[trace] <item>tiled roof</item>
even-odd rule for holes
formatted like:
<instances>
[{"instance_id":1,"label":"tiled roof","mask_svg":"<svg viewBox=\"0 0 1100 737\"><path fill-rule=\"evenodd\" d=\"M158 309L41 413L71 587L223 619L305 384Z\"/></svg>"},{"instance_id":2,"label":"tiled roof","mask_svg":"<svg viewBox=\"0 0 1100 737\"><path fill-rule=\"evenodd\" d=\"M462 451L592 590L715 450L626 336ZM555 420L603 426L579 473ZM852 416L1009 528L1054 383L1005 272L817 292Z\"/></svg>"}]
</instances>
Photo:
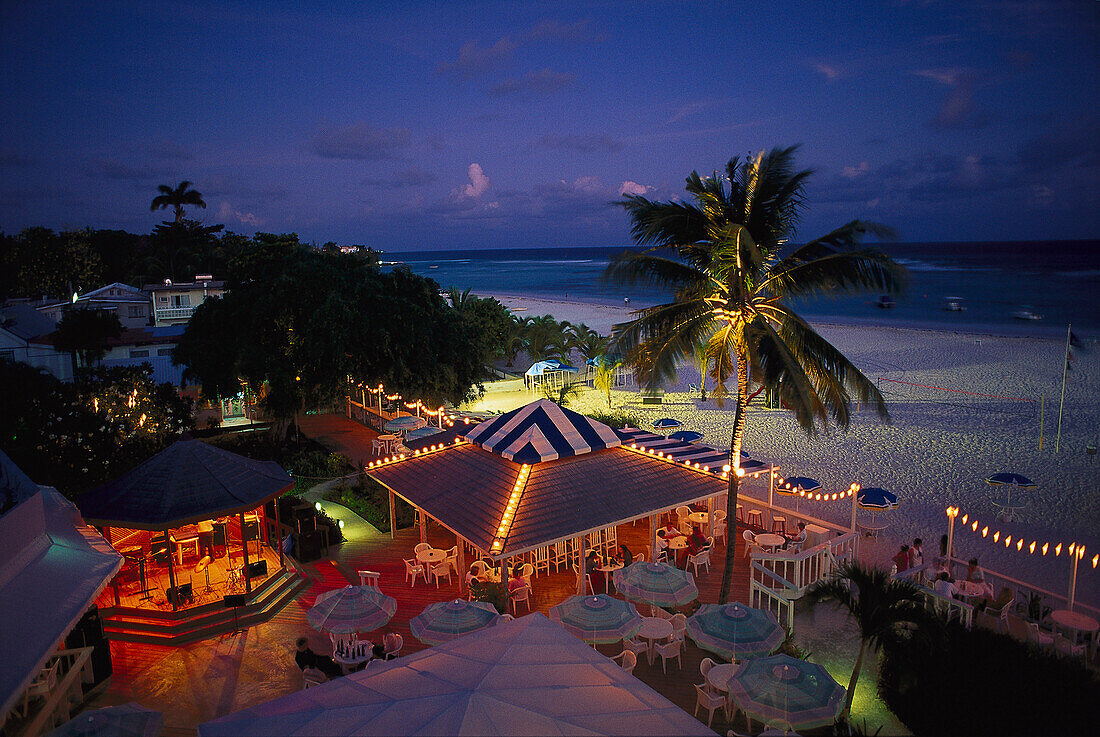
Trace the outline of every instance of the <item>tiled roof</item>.
<instances>
[{"instance_id":1,"label":"tiled roof","mask_svg":"<svg viewBox=\"0 0 1100 737\"><path fill-rule=\"evenodd\" d=\"M492 419L480 423L465 434L467 440L512 461L530 464L578 455L619 445L621 441L611 428L588 417L561 407L548 399L542 399Z\"/></svg>"}]
</instances>

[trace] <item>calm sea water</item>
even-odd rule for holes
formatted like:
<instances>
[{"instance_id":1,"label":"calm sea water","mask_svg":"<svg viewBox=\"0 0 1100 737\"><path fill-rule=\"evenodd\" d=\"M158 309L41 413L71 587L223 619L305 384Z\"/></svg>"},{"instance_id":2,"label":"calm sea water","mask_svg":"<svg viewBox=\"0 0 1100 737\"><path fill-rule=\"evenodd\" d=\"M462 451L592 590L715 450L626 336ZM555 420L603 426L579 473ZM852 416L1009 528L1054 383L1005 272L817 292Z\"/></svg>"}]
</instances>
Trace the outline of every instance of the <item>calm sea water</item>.
<instances>
[{"instance_id":1,"label":"calm sea water","mask_svg":"<svg viewBox=\"0 0 1100 737\"><path fill-rule=\"evenodd\" d=\"M852 298L807 300L794 306L801 314L820 321L865 322L889 325L1035 335L1064 334L1068 322L1074 325L1074 333L1100 334L1100 241L888 244L882 248L910 270L910 286L891 309L876 308L877 294ZM671 296L659 291L605 284L600 278L611 257L627 246L592 248L543 248L457 251L389 252L382 258L405 264L415 272L434 279L444 288L454 287L482 292L621 304L626 296L634 306L657 304ZM1021 321L1011 314L1025 308L1043 317L1038 321ZM958 298L965 310L956 313L944 309L948 297Z\"/></svg>"}]
</instances>

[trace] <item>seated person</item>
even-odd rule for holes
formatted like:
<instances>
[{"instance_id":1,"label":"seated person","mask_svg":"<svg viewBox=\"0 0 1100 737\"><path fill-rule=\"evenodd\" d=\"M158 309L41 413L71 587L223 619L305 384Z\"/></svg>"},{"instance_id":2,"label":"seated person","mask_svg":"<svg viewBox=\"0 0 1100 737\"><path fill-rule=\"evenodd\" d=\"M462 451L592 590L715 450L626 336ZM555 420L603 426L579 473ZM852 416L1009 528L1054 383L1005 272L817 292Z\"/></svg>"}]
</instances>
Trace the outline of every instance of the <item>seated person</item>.
<instances>
[{"instance_id":1,"label":"seated person","mask_svg":"<svg viewBox=\"0 0 1100 737\"><path fill-rule=\"evenodd\" d=\"M801 551L802 546L805 544L807 537L806 524L801 521L797 523L797 531L794 535L786 536L786 540L781 548L785 550L792 546L795 551Z\"/></svg>"},{"instance_id":2,"label":"seated person","mask_svg":"<svg viewBox=\"0 0 1100 737\"><path fill-rule=\"evenodd\" d=\"M892 559L899 573L908 569L909 565L909 544L902 544L899 552Z\"/></svg>"},{"instance_id":3,"label":"seated person","mask_svg":"<svg viewBox=\"0 0 1100 737\"><path fill-rule=\"evenodd\" d=\"M979 565L977 558L972 558L968 561L967 572L967 580L973 582L984 582L984 574Z\"/></svg>"},{"instance_id":4,"label":"seated person","mask_svg":"<svg viewBox=\"0 0 1100 737\"><path fill-rule=\"evenodd\" d=\"M603 564L601 557L595 550L590 550L585 562L585 572L590 578L594 593L603 593L606 588L606 582L603 572L598 570Z\"/></svg>"},{"instance_id":5,"label":"seated person","mask_svg":"<svg viewBox=\"0 0 1100 737\"><path fill-rule=\"evenodd\" d=\"M932 589L938 594L947 598L956 598L958 595L958 588L952 580L947 572L941 572L936 578Z\"/></svg>"},{"instance_id":6,"label":"seated person","mask_svg":"<svg viewBox=\"0 0 1100 737\"><path fill-rule=\"evenodd\" d=\"M320 655L309 648L308 637L299 637L296 643L295 661L300 670L304 671L309 667L320 671L330 679L343 675L339 665L329 657Z\"/></svg>"},{"instance_id":7,"label":"seated person","mask_svg":"<svg viewBox=\"0 0 1100 737\"><path fill-rule=\"evenodd\" d=\"M619 561L624 567L633 564L633 554L625 544L621 544L619 550Z\"/></svg>"},{"instance_id":8,"label":"seated person","mask_svg":"<svg viewBox=\"0 0 1100 737\"><path fill-rule=\"evenodd\" d=\"M686 560L689 555L695 555L707 548L707 539L699 526L694 526L690 537L688 538L687 547L679 551L678 560L678 564L681 568L685 565Z\"/></svg>"},{"instance_id":9,"label":"seated person","mask_svg":"<svg viewBox=\"0 0 1100 737\"><path fill-rule=\"evenodd\" d=\"M522 575L523 564L516 564L512 570L512 576L509 582L508 587L509 595L522 590L528 587L528 583Z\"/></svg>"},{"instance_id":10,"label":"seated person","mask_svg":"<svg viewBox=\"0 0 1100 737\"><path fill-rule=\"evenodd\" d=\"M368 662L371 662L377 660L382 661L391 660L394 656L386 654L384 645L380 643L373 646L371 652L371 656Z\"/></svg>"}]
</instances>

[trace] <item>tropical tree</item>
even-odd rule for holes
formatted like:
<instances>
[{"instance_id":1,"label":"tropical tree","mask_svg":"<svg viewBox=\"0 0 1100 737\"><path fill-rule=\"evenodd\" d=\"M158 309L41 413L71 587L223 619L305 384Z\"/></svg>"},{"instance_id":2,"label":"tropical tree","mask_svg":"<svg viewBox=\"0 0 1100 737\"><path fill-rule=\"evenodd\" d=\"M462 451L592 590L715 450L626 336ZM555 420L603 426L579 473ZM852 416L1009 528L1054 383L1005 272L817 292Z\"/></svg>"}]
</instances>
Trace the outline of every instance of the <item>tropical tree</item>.
<instances>
[{"instance_id":1,"label":"tropical tree","mask_svg":"<svg viewBox=\"0 0 1100 737\"><path fill-rule=\"evenodd\" d=\"M605 395L608 409L612 407L611 394L611 390L615 384L615 380L618 370L622 365L622 360L617 358L611 358L606 355L598 356L595 365L595 373L593 379L593 383L595 388Z\"/></svg>"},{"instance_id":2,"label":"tropical tree","mask_svg":"<svg viewBox=\"0 0 1100 737\"><path fill-rule=\"evenodd\" d=\"M604 353L610 338L600 335L597 331L582 323L573 325L568 325L569 345L571 349L575 349L587 360L591 360Z\"/></svg>"},{"instance_id":3,"label":"tropical tree","mask_svg":"<svg viewBox=\"0 0 1100 737\"><path fill-rule=\"evenodd\" d=\"M881 393L854 365L786 304L789 299L820 295L837 295L870 289L887 294L901 291L905 270L878 249L856 247L864 233L889 234L884 227L855 220L798 248L786 249L803 206L803 188L810 171L793 171L794 147L762 152L743 161L733 157L722 174L703 178L693 171L685 183L691 201L658 202L630 194L621 203L631 217L634 241L653 247L643 252L622 252L610 262L605 277L625 283L645 283L673 289L673 302L639 310L634 320L614 327L615 342L635 368L640 383L649 388L675 375L679 364L691 358L696 346L705 343L713 397L721 406L728 395L727 382L736 380L736 407L730 447L728 482L728 519L734 520L741 473L739 465L751 373L759 383L776 388L804 431L812 436L830 421L843 429L849 425L851 397L875 408L884 420L890 419ZM718 601L728 601L734 558L733 546L728 546Z\"/></svg>"},{"instance_id":4,"label":"tropical tree","mask_svg":"<svg viewBox=\"0 0 1100 737\"><path fill-rule=\"evenodd\" d=\"M101 360L107 352L109 339L120 337L122 330L121 322L115 313L96 309L71 309L66 311L58 325L54 337L54 345L58 350L72 354L75 366L90 367Z\"/></svg>"},{"instance_id":5,"label":"tropical tree","mask_svg":"<svg viewBox=\"0 0 1100 737\"><path fill-rule=\"evenodd\" d=\"M575 399L582 394L583 384L579 382L568 382L560 385L546 384L543 387L543 396L562 407L567 407Z\"/></svg>"},{"instance_id":6,"label":"tropical tree","mask_svg":"<svg viewBox=\"0 0 1100 737\"><path fill-rule=\"evenodd\" d=\"M152 199L149 211L160 209L174 208L174 222L178 223L183 219L185 206L194 206L206 209L206 204L202 197L201 193L193 189L191 181L182 181L175 189L168 185L162 184L158 186L159 195Z\"/></svg>"},{"instance_id":7,"label":"tropical tree","mask_svg":"<svg viewBox=\"0 0 1100 737\"><path fill-rule=\"evenodd\" d=\"M831 600L850 612L860 632L860 647L847 691L843 714L850 714L856 687L865 655L869 652L879 653L884 647L898 646L915 636L936 637L942 628L940 620L924 606L924 596L920 588L907 580L893 578L885 569L865 566L853 560L842 562L829 578L814 584L806 595L810 602Z\"/></svg>"}]
</instances>

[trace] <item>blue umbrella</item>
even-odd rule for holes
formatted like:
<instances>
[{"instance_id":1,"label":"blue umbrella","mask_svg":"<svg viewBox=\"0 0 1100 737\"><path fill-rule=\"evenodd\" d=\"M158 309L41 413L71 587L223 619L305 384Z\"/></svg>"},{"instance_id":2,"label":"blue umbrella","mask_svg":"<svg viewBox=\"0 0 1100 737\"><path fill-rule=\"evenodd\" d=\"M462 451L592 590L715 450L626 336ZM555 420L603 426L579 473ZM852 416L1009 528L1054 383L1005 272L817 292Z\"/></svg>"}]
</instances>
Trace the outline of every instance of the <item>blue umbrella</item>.
<instances>
[{"instance_id":1,"label":"blue umbrella","mask_svg":"<svg viewBox=\"0 0 1100 737\"><path fill-rule=\"evenodd\" d=\"M1008 487L1008 498L1006 506L1011 506L1011 495L1012 487L1021 488L1036 488L1037 484L1028 478L1019 474L1006 472L997 473L985 479L988 484L1000 486L1003 485Z\"/></svg>"},{"instance_id":2,"label":"blue umbrella","mask_svg":"<svg viewBox=\"0 0 1100 737\"><path fill-rule=\"evenodd\" d=\"M734 674L728 684L729 693L746 713L761 721L780 719L790 724L793 729L810 729L829 725L834 722L843 704L845 691L822 666L785 655L774 655L766 658L746 660Z\"/></svg>"},{"instance_id":3,"label":"blue umbrella","mask_svg":"<svg viewBox=\"0 0 1100 737\"><path fill-rule=\"evenodd\" d=\"M634 605L606 594L601 594L594 596L572 596L549 610L549 618L561 624L564 629L589 643L609 643L631 638L638 632L642 625L642 620Z\"/></svg>"},{"instance_id":4,"label":"blue umbrella","mask_svg":"<svg viewBox=\"0 0 1100 737\"><path fill-rule=\"evenodd\" d=\"M700 647L727 659L743 659L767 656L775 650L785 637L785 632L773 612L752 608L736 602L731 604L703 604L687 621L687 632Z\"/></svg>"},{"instance_id":5,"label":"blue umbrella","mask_svg":"<svg viewBox=\"0 0 1100 737\"><path fill-rule=\"evenodd\" d=\"M807 493L820 490L821 484L814 479L807 477L789 477L782 480L776 487L776 491L783 494L792 495L799 494L800 490Z\"/></svg>"},{"instance_id":6,"label":"blue umbrella","mask_svg":"<svg viewBox=\"0 0 1100 737\"><path fill-rule=\"evenodd\" d=\"M698 598L698 590L690 573L667 564L656 562L638 561L615 572L614 581L617 590L627 598L660 606L681 606Z\"/></svg>"},{"instance_id":7,"label":"blue umbrella","mask_svg":"<svg viewBox=\"0 0 1100 737\"><path fill-rule=\"evenodd\" d=\"M429 425L408 432L405 437L406 440L413 440L432 436L443 432L443 430Z\"/></svg>"},{"instance_id":8,"label":"blue umbrella","mask_svg":"<svg viewBox=\"0 0 1100 737\"><path fill-rule=\"evenodd\" d=\"M666 417L653 421L652 426L657 429L668 429L677 428L682 426L681 422L672 418L668 418Z\"/></svg>"},{"instance_id":9,"label":"blue umbrella","mask_svg":"<svg viewBox=\"0 0 1100 737\"><path fill-rule=\"evenodd\" d=\"M396 599L385 595L375 588L364 586L350 586L326 592L318 596L313 607L307 611L307 620L313 628L340 634L349 634L360 630L367 631L374 630L386 624L396 612L397 604Z\"/></svg>"},{"instance_id":10,"label":"blue umbrella","mask_svg":"<svg viewBox=\"0 0 1100 737\"><path fill-rule=\"evenodd\" d=\"M860 508L872 510L872 524L874 524L876 510L893 509L898 505L898 499L896 495L881 488L875 487L861 488L856 497L857 503Z\"/></svg>"},{"instance_id":11,"label":"blue umbrella","mask_svg":"<svg viewBox=\"0 0 1100 737\"><path fill-rule=\"evenodd\" d=\"M427 422L424 418L413 415L401 415L387 421L384 425L384 429L388 432L405 432L421 428L426 426Z\"/></svg>"},{"instance_id":12,"label":"blue umbrella","mask_svg":"<svg viewBox=\"0 0 1100 737\"><path fill-rule=\"evenodd\" d=\"M668 439L691 443L700 440L705 436L702 433L688 430L689 431L678 431L670 434Z\"/></svg>"},{"instance_id":13,"label":"blue umbrella","mask_svg":"<svg viewBox=\"0 0 1100 737\"><path fill-rule=\"evenodd\" d=\"M410 629L413 635L422 642L429 645L438 645L452 640L466 634L484 629L495 624L499 618L499 614L494 605L486 602L457 599L453 601L438 602L428 605L423 612L410 620Z\"/></svg>"}]
</instances>

